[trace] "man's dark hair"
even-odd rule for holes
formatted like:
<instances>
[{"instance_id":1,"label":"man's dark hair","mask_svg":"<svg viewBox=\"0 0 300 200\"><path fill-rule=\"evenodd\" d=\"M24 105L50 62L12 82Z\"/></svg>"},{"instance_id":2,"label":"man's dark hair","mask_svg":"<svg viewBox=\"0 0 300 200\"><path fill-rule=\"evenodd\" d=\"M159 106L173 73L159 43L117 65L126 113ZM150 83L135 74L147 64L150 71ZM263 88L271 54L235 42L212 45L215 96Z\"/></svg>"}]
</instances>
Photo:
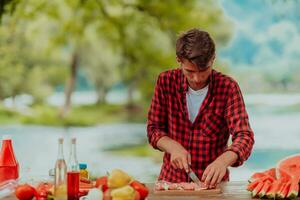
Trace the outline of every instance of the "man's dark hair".
<instances>
[{"instance_id":1,"label":"man's dark hair","mask_svg":"<svg viewBox=\"0 0 300 200\"><path fill-rule=\"evenodd\" d=\"M208 64L208 63L214 55L215 53L215 46L214 42L208 33L204 31L197 29L194 28L180 35L176 43L176 54L179 59L183 59L184 58L195 64L199 68L206 68Z\"/></svg>"}]
</instances>

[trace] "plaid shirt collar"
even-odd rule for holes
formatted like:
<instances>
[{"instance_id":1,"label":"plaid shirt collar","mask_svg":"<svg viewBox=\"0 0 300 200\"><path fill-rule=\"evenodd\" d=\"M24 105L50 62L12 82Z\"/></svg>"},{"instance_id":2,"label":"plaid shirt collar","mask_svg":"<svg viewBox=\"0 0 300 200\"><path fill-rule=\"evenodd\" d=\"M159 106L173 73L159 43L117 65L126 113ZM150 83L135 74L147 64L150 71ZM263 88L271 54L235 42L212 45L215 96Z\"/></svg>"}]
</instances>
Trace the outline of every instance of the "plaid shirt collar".
<instances>
[{"instance_id":1,"label":"plaid shirt collar","mask_svg":"<svg viewBox=\"0 0 300 200\"><path fill-rule=\"evenodd\" d=\"M184 114L185 118L188 119L188 113L186 101L186 94L188 90L188 86L189 87L187 78L185 77L182 71L181 72L181 76L180 85L177 93L177 97L181 100L180 102L180 106L181 110ZM213 96L214 80L214 78L216 71L214 70L213 69L209 77L208 89L207 98L205 98L200 110L202 113L204 109L205 108L206 108L208 104L211 100ZM197 117L193 123L193 124L197 123Z\"/></svg>"}]
</instances>

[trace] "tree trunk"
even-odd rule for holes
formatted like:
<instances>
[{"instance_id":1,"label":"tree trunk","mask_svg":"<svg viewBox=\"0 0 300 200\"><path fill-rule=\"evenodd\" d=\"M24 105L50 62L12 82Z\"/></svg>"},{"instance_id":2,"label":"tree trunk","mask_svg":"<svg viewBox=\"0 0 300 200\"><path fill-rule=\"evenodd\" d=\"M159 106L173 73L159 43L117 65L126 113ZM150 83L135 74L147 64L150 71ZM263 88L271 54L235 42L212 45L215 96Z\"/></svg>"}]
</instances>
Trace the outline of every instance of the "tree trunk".
<instances>
[{"instance_id":1,"label":"tree trunk","mask_svg":"<svg viewBox=\"0 0 300 200\"><path fill-rule=\"evenodd\" d=\"M132 84L129 84L128 87L128 99L127 104L129 108L132 107L133 103L133 95L134 89Z\"/></svg>"},{"instance_id":2,"label":"tree trunk","mask_svg":"<svg viewBox=\"0 0 300 200\"><path fill-rule=\"evenodd\" d=\"M98 95L97 100L97 104L101 104L106 102L105 98L107 94L108 90L105 88L99 88L97 91L97 97Z\"/></svg>"},{"instance_id":3,"label":"tree trunk","mask_svg":"<svg viewBox=\"0 0 300 200\"><path fill-rule=\"evenodd\" d=\"M74 90L76 82L76 79L78 67L78 56L76 52L74 54L73 52L70 68L70 77L67 81L65 89L65 101L60 113L60 117L65 117L66 114L70 111L71 105L71 99L72 93Z\"/></svg>"}]
</instances>

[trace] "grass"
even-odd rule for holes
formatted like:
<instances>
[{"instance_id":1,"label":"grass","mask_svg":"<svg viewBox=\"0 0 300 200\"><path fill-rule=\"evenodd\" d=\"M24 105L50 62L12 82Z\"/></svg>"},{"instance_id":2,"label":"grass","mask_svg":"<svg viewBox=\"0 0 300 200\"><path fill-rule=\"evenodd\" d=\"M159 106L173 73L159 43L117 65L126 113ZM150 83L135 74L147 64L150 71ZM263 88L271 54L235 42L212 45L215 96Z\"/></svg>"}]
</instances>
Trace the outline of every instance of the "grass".
<instances>
[{"instance_id":1,"label":"grass","mask_svg":"<svg viewBox=\"0 0 300 200\"><path fill-rule=\"evenodd\" d=\"M90 126L103 123L144 123L146 122L146 109L141 107L136 107L130 109L123 105L99 104L101 105L95 105L81 106L73 107L71 111L63 118L59 117L59 108L46 105L35 105L30 108L30 114L24 114L4 108L5 107L0 107L0 124L14 124L18 123L29 124L35 124L53 126Z\"/></svg>"},{"instance_id":2,"label":"grass","mask_svg":"<svg viewBox=\"0 0 300 200\"><path fill-rule=\"evenodd\" d=\"M0 123L3 124L9 124L18 123L20 121L20 117L19 113L7 108L3 108L5 107L0 106Z\"/></svg>"},{"instance_id":3,"label":"grass","mask_svg":"<svg viewBox=\"0 0 300 200\"><path fill-rule=\"evenodd\" d=\"M106 151L115 154L125 156L146 157L149 157L153 159L156 162L162 162L162 159L163 153L159 151L154 150L149 144L138 144L140 145L130 146L126 146L114 148L106 149Z\"/></svg>"}]
</instances>

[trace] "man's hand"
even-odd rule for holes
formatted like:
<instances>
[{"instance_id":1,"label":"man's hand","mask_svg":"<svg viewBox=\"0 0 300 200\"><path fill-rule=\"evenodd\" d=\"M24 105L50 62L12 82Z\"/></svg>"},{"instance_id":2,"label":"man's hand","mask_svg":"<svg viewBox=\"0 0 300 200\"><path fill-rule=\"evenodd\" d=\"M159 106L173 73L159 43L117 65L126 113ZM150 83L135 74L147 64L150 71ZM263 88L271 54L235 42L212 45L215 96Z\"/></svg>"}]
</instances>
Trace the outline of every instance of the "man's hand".
<instances>
[{"instance_id":1,"label":"man's hand","mask_svg":"<svg viewBox=\"0 0 300 200\"><path fill-rule=\"evenodd\" d=\"M174 145L171 151L170 150L171 160L170 159L172 166L176 169L178 168L183 169L187 172L189 172L189 167L191 164L191 157L188 151L180 144L176 142L178 144L174 144Z\"/></svg>"},{"instance_id":2,"label":"man's hand","mask_svg":"<svg viewBox=\"0 0 300 200\"><path fill-rule=\"evenodd\" d=\"M213 188L217 185L216 184L220 183L222 179L226 173L227 166L222 162L218 160L216 160L209 165L208 165L203 174L201 181L203 181L209 188Z\"/></svg>"},{"instance_id":3,"label":"man's hand","mask_svg":"<svg viewBox=\"0 0 300 200\"><path fill-rule=\"evenodd\" d=\"M183 169L187 172L189 171L189 167L191 164L191 157L189 153L181 144L170 138L166 136L165 136L161 138L157 143L158 148L170 154L171 156L171 165L176 169Z\"/></svg>"},{"instance_id":4,"label":"man's hand","mask_svg":"<svg viewBox=\"0 0 300 200\"><path fill-rule=\"evenodd\" d=\"M209 165L207 167L205 170L201 179L205 184L211 188L215 187L215 186L221 182L223 178L226 173L227 167L235 163L238 158L237 154L232 151L227 151L220 156L213 162Z\"/></svg>"}]
</instances>

